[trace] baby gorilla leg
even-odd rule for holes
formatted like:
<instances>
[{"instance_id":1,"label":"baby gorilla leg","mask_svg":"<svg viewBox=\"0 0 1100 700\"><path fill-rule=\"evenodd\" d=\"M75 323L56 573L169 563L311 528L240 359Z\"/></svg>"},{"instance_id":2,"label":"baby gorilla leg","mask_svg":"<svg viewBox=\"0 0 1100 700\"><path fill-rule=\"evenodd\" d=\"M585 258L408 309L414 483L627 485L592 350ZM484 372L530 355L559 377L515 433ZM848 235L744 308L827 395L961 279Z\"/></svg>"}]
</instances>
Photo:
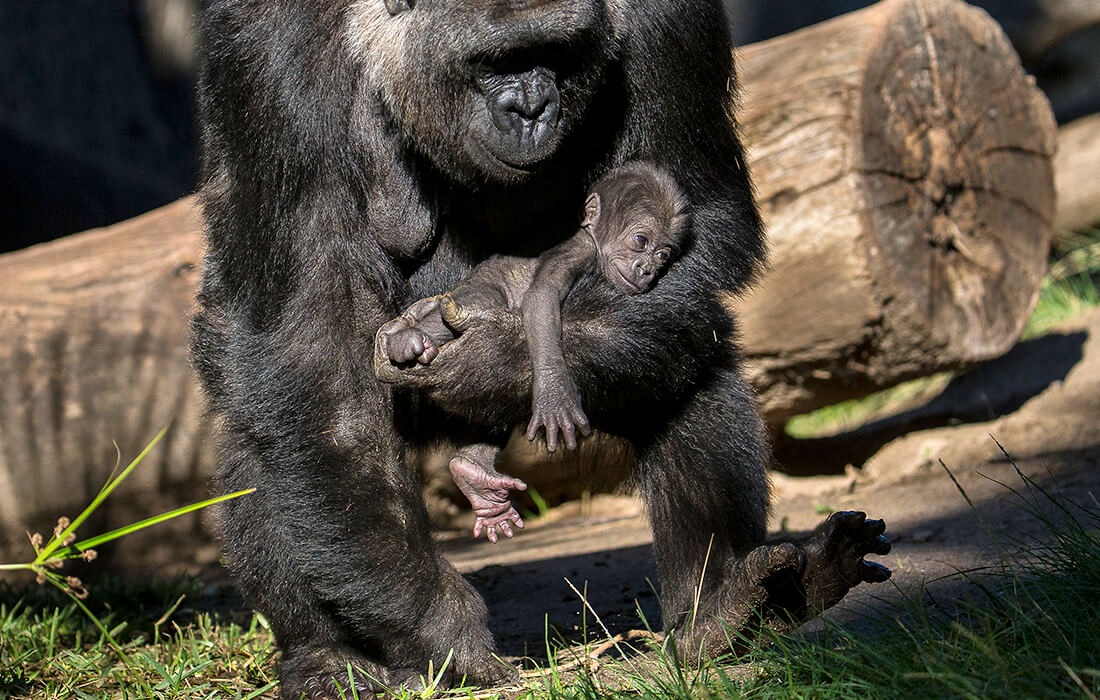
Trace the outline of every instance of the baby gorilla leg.
<instances>
[{"instance_id":1,"label":"baby gorilla leg","mask_svg":"<svg viewBox=\"0 0 1100 700\"><path fill-rule=\"evenodd\" d=\"M381 379L384 374L379 372L386 364L403 365L415 362L425 365L430 364L438 354L441 345L455 337L443 321L439 311L439 296L417 300L398 317L382 325L376 333L374 359L376 375Z\"/></svg>"},{"instance_id":2,"label":"baby gorilla leg","mask_svg":"<svg viewBox=\"0 0 1100 700\"><path fill-rule=\"evenodd\" d=\"M494 466L500 448L487 444L474 444L459 449L448 465L456 484L469 501L477 517L473 530L476 539L484 531L491 542L496 543L498 538L497 527L509 538L513 537L512 524L521 529L525 525L509 499L511 490L524 490L528 487L523 481L497 472Z\"/></svg>"}]
</instances>

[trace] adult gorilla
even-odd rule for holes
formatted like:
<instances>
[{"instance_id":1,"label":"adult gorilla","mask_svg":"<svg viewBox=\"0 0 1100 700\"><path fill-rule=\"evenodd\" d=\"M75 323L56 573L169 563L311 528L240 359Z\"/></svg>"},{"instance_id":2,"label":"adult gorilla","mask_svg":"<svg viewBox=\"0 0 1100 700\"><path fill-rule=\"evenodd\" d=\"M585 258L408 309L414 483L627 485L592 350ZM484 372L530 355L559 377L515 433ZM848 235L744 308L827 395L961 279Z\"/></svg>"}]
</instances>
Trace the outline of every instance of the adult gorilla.
<instances>
[{"instance_id":1,"label":"adult gorilla","mask_svg":"<svg viewBox=\"0 0 1100 700\"><path fill-rule=\"evenodd\" d=\"M222 430L221 488L257 487L257 493L228 505L219 527L237 583L271 622L281 648L282 696L325 695L353 663L363 686L404 683L453 652L452 674L482 685L513 678L515 671L493 660L484 603L434 546L414 471L405 464L406 444L462 429L498 435L529 418L530 370L518 317L508 310L480 320L426 367L405 369L372 362L375 331L413 300L451 288L490 253L534 256L574 232L585 191L605 170L635 158L667 167L691 198L694 220L691 248L650 293L627 297L594 276L575 287L563 307L564 353L594 427L631 439L639 458L632 479L644 497L654 530L665 623L685 648L716 651L726 644L718 617L743 626L781 608L798 619L839 599L851 585L887 575L861 555L887 551L881 524L854 513L833 517L814 538L802 544L764 545L768 493L763 433L731 343L733 328L718 293L743 288L763 256L762 230L730 114L731 52L720 0L213 0L201 19L203 55L200 95L205 155L201 189L209 240L192 353ZM698 611L688 620L701 581Z\"/></svg>"}]
</instances>

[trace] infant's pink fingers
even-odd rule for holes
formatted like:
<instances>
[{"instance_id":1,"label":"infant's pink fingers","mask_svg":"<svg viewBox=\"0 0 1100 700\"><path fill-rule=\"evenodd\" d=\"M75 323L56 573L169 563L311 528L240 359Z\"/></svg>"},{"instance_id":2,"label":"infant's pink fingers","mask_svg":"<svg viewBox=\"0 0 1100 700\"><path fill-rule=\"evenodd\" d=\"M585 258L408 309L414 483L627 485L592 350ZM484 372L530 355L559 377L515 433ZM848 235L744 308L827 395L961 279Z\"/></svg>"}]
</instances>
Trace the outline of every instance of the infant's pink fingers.
<instances>
[{"instance_id":1,"label":"infant's pink fingers","mask_svg":"<svg viewBox=\"0 0 1100 700\"><path fill-rule=\"evenodd\" d=\"M525 524L521 516L517 513L513 513L511 520L515 526L521 529L525 528Z\"/></svg>"},{"instance_id":2,"label":"infant's pink fingers","mask_svg":"<svg viewBox=\"0 0 1100 700\"><path fill-rule=\"evenodd\" d=\"M503 533L509 538L514 537L514 534L508 521L505 521L498 524Z\"/></svg>"},{"instance_id":3,"label":"infant's pink fingers","mask_svg":"<svg viewBox=\"0 0 1100 700\"><path fill-rule=\"evenodd\" d=\"M576 429L574 425L568 417L562 416L559 419L566 447L570 450L574 450L577 448Z\"/></svg>"},{"instance_id":4,"label":"infant's pink fingers","mask_svg":"<svg viewBox=\"0 0 1100 700\"><path fill-rule=\"evenodd\" d=\"M537 438L538 432L542 424L537 414L533 415L529 423L526 435L528 441L533 441Z\"/></svg>"},{"instance_id":5,"label":"infant's pink fingers","mask_svg":"<svg viewBox=\"0 0 1100 700\"><path fill-rule=\"evenodd\" d=\"M551 452L555 452L558 445L558 427L553 418L552 418L547 421L545 426L546 430L546 441L547 449Z\"/></svg>"},{"instance_id":6,"label":"infant's pink fingers","mask_svg":"<svg viewBox=\"0 0 1100 700\"><path fill-rule=\"evenodd\" d=\"M425 339L425 348L418 358L418 361L422 364L427 365L438 356L439 350L429 339Z\"/></svg>"},{"instance_id":7,"label":"infant's pink fingers","mask_svg":"<svg viewBox=\"0 0 1100 700\"><path fill-rule=\"evenodd\" d=\"M495 544L498 540L498 537L495 525L491 524L487 528L487 536L490 542Z\"/></svg>"},{"instance_id":8,"label":"infant's pink fingers","mask_svg":"<svg viewBox=\"0 0 1100 700\"><path fill-rule=\"evenodd\" d=\"M483 522L479 519L475 521L473 529L473 535L475 539L480 537L483 529Z\"/></svg>"}]
</instances>

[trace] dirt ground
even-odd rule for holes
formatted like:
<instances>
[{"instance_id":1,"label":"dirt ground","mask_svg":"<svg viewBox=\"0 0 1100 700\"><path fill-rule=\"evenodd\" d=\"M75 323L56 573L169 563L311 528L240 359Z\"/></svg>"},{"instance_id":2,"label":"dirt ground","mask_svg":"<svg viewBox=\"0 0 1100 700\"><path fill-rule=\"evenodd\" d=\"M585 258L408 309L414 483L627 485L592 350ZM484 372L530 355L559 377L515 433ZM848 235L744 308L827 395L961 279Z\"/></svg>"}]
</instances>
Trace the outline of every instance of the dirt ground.
<instances>
[{"instance_id":1,"label":"dirt ground","mask_svg":"<svg viewBox=\"0 0 1100 700\"><path fill-rule=\"evenodd\" d=\"M851 456L860 469L849 467L837 475L809 477L773 476L774 510L769 527L773 533L811 530L831 510L859 509L886 520L895 550L881 561L895 572L890 583L858 588L828 616L841 621L861 620L867 606L880 609L902 595L967 597L966 582L953 574L997 565L1005 552L1032 538L1043 538L1044 527L1007 487L1021 488L1024 484L993 438L1002 444L1020 470L1062 501L1098 507L1100 480L1100 310L1067 323L1058 333L1022 344L1009 355L953 382L937 400L881 420L851 435L807 443L798 451L803 460L819 460L832 472L838 457ZM660 621L649 530L639 501L629 496L598 496L585 503L571 502L530 523L516 538L493 545L459 531L439 535L446 553L461 571L469 573L490 607L491 623L505 656L543 656L548 624L551 638L581 639L583 604L568 582L581 591L612 634L640 627L639 609L656 629ZM949 468L973 505L969 505L939 461ZM589 639L603 636L588 615Z\"/></svg>"}]
</instances>

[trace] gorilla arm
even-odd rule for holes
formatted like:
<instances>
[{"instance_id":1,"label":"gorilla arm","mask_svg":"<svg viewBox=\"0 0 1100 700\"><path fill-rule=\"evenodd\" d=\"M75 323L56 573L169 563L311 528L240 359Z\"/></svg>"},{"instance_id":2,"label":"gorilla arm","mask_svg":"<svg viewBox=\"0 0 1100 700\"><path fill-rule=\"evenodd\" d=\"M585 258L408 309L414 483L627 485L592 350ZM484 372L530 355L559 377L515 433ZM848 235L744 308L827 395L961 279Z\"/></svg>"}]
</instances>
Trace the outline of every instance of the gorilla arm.
<instances>
[{"instance_id":1,"label":"gorilla arm","mask_svg":"<svg viewBox=\"0 0 1100 700\"><path fill-rule=\"evenodd\" d=\"M724 276L714 271L722 268L709 255L724 246L694 245L649 294L628 296L616 291L605 282L587 276L569 294L562 309L562 342L566 363L591 415L598 421L607 415L636 413L638 406L669 400L685 392L706 371L729 352L732 321L718 299ZM478 425L514 425L529 418L532 372L521 316L514 310L494 308L473 310L468 316L469 329L445 347L431 365L400 369L388 362L382 344L376 344L375 372L389 383L419 388L438 406ZM696 206L696 241L700 241L719 231L718 222L730 219L704 204Z\"/></svg>"}]
</instances>

